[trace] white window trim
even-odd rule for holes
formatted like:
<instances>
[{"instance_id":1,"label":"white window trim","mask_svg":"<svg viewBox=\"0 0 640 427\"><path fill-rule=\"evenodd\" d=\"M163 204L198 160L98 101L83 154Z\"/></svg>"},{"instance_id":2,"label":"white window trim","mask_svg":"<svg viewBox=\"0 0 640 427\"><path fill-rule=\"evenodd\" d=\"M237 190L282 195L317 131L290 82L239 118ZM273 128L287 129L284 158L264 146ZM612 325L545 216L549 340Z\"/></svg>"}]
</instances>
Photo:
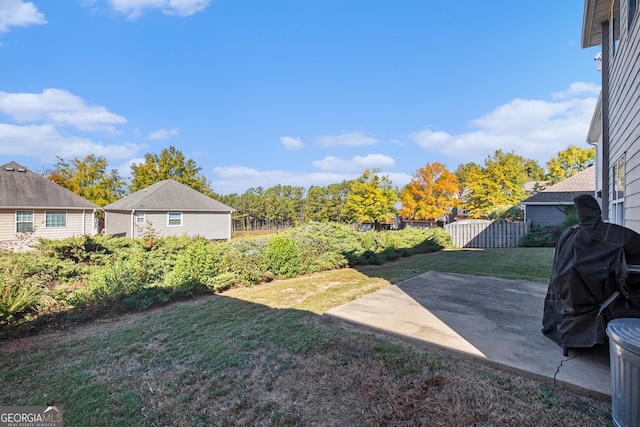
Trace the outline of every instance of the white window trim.
<instances>
[{"instance_id":1,"label":"white window trim","mask_svg":"<svg viewBox=\"0 0 640 427\"><path fill-rule=\"evenodd\" d=\"M624 204L626 187L625 164L625 155L623 154L614 164L611 170L612 184L612 191L611 210L610 221L613 223L624 226ZM616 175L620 170L619 165L622 164L622 176L623 180L622 185L622 191L617 191ZM617 196L621 193L621 197Z\"/></svg>"},{"instance_id":2,"label":"white window trim","mask_svg":"<svg viewBox=\"0 0 640 427\"><path fill-rule=\"evenodd\" d=\"M135 212L135 220L136 224L144 224L145 222L145 212Z\"/></svg>"},{"instance_id":3,"label":"white window trim","mask_svg":"<svg viewBox=\"0 0 640 427\"><path fill-rule=\"evenodd\" d=\"M44 227L47 228L66 228L68 220L67 215L67 211L51 210L46 210L45 212ZM47 225L47 216L50 214L64 214L64 225L60 226L53 226Z\"/></svg>"},{"instance_id":4,"label":"white window trim","mask_svg":"<svg viewBox=\"0 0 640 427\"><path fill-rule=\"evenodd\" d=\"M183 225L183 213L181 212L168 212L167 217L167 226L170 227L178 227ZM179 215L180 224L171 224L171 216L174 215ZM177 218L172 218L175 219Z\"/></svg>"},{"instance_id":5,"label":"white window trim","mask_svg":"<svg viewBox=\"0 0 640 427\"><path fill-rule=\"evenodd\" d=\"M26 232L19 231L18 228L18 213L21 212L26 213L30 213L31 215L31 229L29 232L33 231L35 228L35 215L33 210L16 210L15 217L15 227L16 233L24 233ZM21 223L26 223L26 221L21 221Z\"/></svg>"}]
</instances>

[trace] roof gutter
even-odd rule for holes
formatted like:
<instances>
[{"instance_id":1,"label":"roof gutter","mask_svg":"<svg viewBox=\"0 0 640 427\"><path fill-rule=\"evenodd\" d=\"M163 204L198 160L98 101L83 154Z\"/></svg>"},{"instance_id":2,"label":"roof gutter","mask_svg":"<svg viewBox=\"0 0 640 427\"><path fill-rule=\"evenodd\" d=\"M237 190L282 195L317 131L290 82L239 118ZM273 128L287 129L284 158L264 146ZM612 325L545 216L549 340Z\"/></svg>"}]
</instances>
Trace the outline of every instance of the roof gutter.
<instances>
[{"instance_id":1,"label":"roof gutter","mask_svg":"<svg viewBox=\"0 0 640 427\"><path fill-rule=\"evenodd\" d=\"M602 89L601 96L602 100L601 104L602 110L602 163L601 176L602 180L601 197L601 203L602 219L606 222L609 218L609 189L608 185L610 137L609 128L609 74L610 70L609 35L609 21L603 21L601 25L602 31Z\"/></svg>"}]
</instances>

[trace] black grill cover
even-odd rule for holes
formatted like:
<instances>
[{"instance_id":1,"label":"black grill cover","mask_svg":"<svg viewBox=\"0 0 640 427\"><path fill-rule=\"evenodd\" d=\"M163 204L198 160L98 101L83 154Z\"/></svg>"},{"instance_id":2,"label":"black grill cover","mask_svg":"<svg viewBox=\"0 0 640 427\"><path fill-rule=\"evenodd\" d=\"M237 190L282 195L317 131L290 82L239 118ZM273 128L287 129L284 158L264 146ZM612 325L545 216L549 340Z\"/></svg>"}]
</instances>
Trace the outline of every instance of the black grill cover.
<instances>
[{"instance_id":1,"label":"black grill cover","mask_svg":"<svg viewBox=\"0 0 640 427\"><path fill-rule=\"evenodd\" d=\"M625 317L640 317L640 274L630 273L629 265L640 265L640 234L621 226L602 222L600 206L592 196L584 195L575 198L574 203L579 220L579 224L565 231L560 237L556 247L548 291L545 299L543 318L543 333L563 348L586 348L608 342L605 331L608 321L614 318Z\"/></svg>"}]
</instances>

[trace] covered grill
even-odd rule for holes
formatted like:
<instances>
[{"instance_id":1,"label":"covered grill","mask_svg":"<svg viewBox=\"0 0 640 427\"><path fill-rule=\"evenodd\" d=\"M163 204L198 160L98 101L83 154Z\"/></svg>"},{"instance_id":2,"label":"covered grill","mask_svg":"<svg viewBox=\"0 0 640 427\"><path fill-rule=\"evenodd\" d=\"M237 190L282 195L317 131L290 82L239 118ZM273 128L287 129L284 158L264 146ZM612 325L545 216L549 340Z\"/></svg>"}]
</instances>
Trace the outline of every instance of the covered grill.
<instances>
[{"instance_id":1,"label":"covered grill","mask_svg":"<svg viewBox=\"0 0 640 427\"><path fill-rule=\"evenodd\" d=\"M605 330L608 322L615 318L640 317L640 273L640 241L640 234L619 225L602 222L600 206L592 196L584 195L575 198L574 203L580 224L565 231L557 242L549 285L544 307L542 332L564 349L566 355L569 348L587 348L608 342Z\"/></svg>"}]
</instances>

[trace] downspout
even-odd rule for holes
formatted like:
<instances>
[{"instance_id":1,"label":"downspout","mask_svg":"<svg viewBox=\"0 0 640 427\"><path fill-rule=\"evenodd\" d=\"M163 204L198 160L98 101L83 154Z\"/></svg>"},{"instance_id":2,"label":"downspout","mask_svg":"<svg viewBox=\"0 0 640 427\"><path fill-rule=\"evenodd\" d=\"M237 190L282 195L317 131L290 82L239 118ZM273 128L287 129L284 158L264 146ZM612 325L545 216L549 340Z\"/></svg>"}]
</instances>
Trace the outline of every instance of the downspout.
<instances>
[{"instance_id":1,"label":"downspout","mask_svg":"<svg viewBox=\"0 0 640 427\"><path fill-rule=\"evenodd\" d=\"M594 192L593 196L597 198L597 191L598 183L597 168L596 171L594 181ZM587 141L587 143L593 146L595 151L597 157L598 147L598 142L593 142ZM592 166L592 167L596 168L596 165Z\"/></svg>"},{"instance_id":2,"label":"downspout","mask_svg":"<svg viewBox=\"0 0 640 427\"><path fill-rule=\"evenodd\" d=\"M602 180L601 197L602 218L606 223L609 219L609 149L610 145L609 124L609 82L610 60L609 25L609 21L604 21L601 29L602 45L602 160L601 178Z\"/></svg>"},{"instance_id":3,"label":"downspout","mask_svg":"<svg viewBox=\"0 0 640 427\"><path fill-rule=\"evenodd\" d=\"M135 209L131 211L131 237L134 238L135 238L134 231L134 219Z\"/></svg>"}]
</instances>

